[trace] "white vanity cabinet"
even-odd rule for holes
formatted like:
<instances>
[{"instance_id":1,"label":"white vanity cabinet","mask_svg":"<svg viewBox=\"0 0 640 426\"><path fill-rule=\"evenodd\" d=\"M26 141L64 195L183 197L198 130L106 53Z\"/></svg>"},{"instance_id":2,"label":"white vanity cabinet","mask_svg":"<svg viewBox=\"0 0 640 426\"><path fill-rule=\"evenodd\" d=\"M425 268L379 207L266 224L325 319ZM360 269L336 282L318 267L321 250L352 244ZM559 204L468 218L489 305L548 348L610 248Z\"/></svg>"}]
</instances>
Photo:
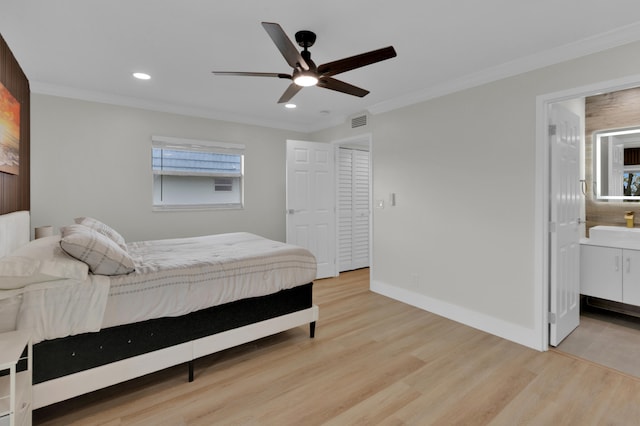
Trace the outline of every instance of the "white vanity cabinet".
<instances>
[{"instance_id":1,"label":"white vanity cabinet","mask_svg":"<svg viewBox=\"0 0 640 426\"><path fill-rule=\"evenodd\" d=\"M635 250L623 249L623 302L629 304L640 306L640 250Z\"/></svg>"},{"instance_id":2,"label":"white vanity cabinet","mask_svg":"<svg viewBox=\"0 0 640 426\"><path fill-rule=\"evenodd\" d=\"M581 294L633 305L640 305L640 250L587 244L581 244L581 275L580 280Z\"/></svg>"},{"instance_id":3,"label":"white vanity cabinet","mask_svg":"<svg viewBox=\"0 0 640 426\"><path fill-rule=\"evenodd\" d=\"M580 293L586 295L619 302L622 302L623 296L622 249L607 247L587 245L581 245L580 272Z\"/></svg>"}]
</instances>

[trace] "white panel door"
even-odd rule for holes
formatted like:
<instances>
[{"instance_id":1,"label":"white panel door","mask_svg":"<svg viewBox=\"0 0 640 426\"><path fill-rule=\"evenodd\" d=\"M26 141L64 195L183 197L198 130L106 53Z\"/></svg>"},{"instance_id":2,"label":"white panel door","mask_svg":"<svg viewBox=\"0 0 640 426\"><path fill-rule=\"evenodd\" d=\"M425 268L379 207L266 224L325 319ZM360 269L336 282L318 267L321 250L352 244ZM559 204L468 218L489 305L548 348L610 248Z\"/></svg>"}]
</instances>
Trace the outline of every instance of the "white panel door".
<instances>
[{"instance_id":1,"label":"white panel door","mask_svg":"<svg viewBox=\"0 0 640 426\"><path fill-rule=\"evenodd\" d=\"M363 268L369 266L370 258L369 248L370 246L369 238L370 232L370 190L369 186L370 178L370 153L367 151L354 151L353 191L354 195L353 224L353 264L354 268Z\"/></svg>"},{"instance_id":2,"label":"white panel door","mask_svg":"<svg viewBox=\"0 0 640 426\"><path fill-rule=\"evenodd\" d=\"M353 161L352 149L339 148L337 158L337 174L338 178L337 201L338 228L337 230L338 252L338 266L339 272L355 269L353 266Z\"/></svg>"},{"instance_id":3,"label":"white panel door","mask_svg":"<svg viewBox=\"0 0 640 426\"><path fill-rule=\"evenodd\" d=\"M368 267L370 262L369 247L369 238L370 228L369 224L370 212L369 188L370 174L370 163L368 151L345 148L339 148L338 153L338 236L338 268L339 272L361 268Z\"/></svg>"},{"instance_id":4,"label":"white panel door","mask_svg":"<svg viewBox=\"0 0 640 426\"><path fill-rule=\"evenodd\" d=\"M551 166L550 257L550 344L555 347L579 325L580 315L580 279L579 275L580 263L579 224L581 187L579 178L580 123L580 118L565 108L554 103L551 110L551 128L556 129L550 132L551 156Z\"/></svg>"},{"instance_id":5,"label":"white panel door","mask_svg":"<svg viewBox=\"0 0 640 426\"><path fill-rule=\"evenodd\" d=\"M337 275L336 261L335 219L334 153L332 144L304 141L288 140L286 152L286 205L287 210L286 237L288 243L294 244L307 248L315 255L318 266L317 278L323 278Z\"/></svg>"}]
</instances>

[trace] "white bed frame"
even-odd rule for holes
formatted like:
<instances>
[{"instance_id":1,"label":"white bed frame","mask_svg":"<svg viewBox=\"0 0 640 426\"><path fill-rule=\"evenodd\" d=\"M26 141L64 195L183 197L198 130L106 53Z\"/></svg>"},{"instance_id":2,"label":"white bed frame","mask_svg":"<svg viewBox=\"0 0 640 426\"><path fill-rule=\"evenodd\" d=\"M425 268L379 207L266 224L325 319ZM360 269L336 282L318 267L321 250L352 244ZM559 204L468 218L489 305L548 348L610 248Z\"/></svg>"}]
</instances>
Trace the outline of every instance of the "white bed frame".
<instances>
[{"instance_id":1,"label":"white bed frame","mask_svg":"<svg viewBox=\"0 0 640 426\"><path fill-rule=\"evenodd\" d=\"M317 306L313 304L311 308L234 329L174 346L141 355L44 382L37 384L33 386L33 405L35 409L138 377L176 365L190 362L200 357L249 342L300 326L306 325L317 320L319 311Z\"/></svg>"},{"instance_id":2,"label":"white bed frame","mask_svg":"<svg viewBox=\"0 0 640 426\"><path fill-rule=\"evenodd\" d=\"M197 358L294 328L316 322L319 317L319 308L314 305L307 309L284 315L166 348L40 383L33 386L33 408L35 409L119 383L176 365L191 362ZM0 249L0 257L8 254L30 240L30 217L28 211L0 215L0 234L2 238Z\"/></svg>"}]
</instances>

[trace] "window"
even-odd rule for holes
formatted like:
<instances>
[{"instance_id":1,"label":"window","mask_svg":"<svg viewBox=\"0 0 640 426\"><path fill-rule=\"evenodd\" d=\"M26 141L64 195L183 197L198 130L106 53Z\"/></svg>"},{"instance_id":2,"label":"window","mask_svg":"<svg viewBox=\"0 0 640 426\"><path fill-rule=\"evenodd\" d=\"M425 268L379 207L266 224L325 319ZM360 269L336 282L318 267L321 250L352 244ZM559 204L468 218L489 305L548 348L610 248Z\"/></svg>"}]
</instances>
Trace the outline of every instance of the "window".
<instances>
[{"instance_id":1,"label":"window","mask_svg":"<svg viewBox=\"0 0 640 426\"><path fill-rule=\"evenodd\" d=\"M152 140L153 202L154 210L196 209L217 208L242 208L243 201L244 145L211 142L154 136Z\"/></svg>"},{"instance_id":2,"label":"window","mask_svg":"<svg viewBox=\"0 0 640 426\"><path fill-rule=\"evenodd\" d=\"M635 165L636 170L628 170L626 166L623 176L623 196L640 196L640 169L639 171Z\"/></svg>"}]
</instances>

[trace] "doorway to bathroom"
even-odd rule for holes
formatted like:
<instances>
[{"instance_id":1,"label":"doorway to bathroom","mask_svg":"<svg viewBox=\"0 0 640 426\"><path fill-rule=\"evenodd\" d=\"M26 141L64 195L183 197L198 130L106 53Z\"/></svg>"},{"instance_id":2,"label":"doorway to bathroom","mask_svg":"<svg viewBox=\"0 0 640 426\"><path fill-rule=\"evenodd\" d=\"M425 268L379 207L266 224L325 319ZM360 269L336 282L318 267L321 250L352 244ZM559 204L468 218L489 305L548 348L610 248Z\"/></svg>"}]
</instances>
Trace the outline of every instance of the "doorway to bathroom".
<instances>
[{"instance_id":1,"label":"doorway to bathroom","mask_svg":"<svg viewBox=\"0 0 640 426\"><path fill-rule=\"evenodd\" d=\"M629 355L634 354L633 359L639 359L640 351L631 350L628 344L635 341L635 348L640 346L640 319L605 310L595 309L584 305L584 300L578 295L577 302L580 318L580 325L564 339L554 340L552 329L559 322L559 313L552 304L552 300L558 293L552 282L554 275L563 277L568 271L554 269L552 257L561 248L555 235L556 227L553 218L559 207L553 205L552 199L557 195L552 188L550 183L554 178L553 164L558 161L557 155L561 155L550 148L552 133L546 133L546 127L551 123L553 107L557 105L567 106L581 110L584 118L584 104L587 97L630 89L640 85L640 75L626 79L611 81L544 96L538 97L538 159L544 158L545 178L537 181L543 186L537 204L540 208L542 222L538 225L542 232L540 237L542 250L541 276L544 306L543 347L555 346L557 350L577 356L635 375L640 375L640 369L635 366L636 362L629 362ZM576 222L579 226L580 236L585 236L585 231L594 220L586 214L585 199L591 198L594 179L589 168L592 163L591 153L584 149L586 140L591 134L584 135L584 123L582 126L580 168L572 179L581 193L581 210ZM575 265L561 265L561 268L579 268L579 257ZM621 348L618 355L613 348ZM610 208L613 203L607 203L606 207Z\"/></svg>"}]
</instances>

